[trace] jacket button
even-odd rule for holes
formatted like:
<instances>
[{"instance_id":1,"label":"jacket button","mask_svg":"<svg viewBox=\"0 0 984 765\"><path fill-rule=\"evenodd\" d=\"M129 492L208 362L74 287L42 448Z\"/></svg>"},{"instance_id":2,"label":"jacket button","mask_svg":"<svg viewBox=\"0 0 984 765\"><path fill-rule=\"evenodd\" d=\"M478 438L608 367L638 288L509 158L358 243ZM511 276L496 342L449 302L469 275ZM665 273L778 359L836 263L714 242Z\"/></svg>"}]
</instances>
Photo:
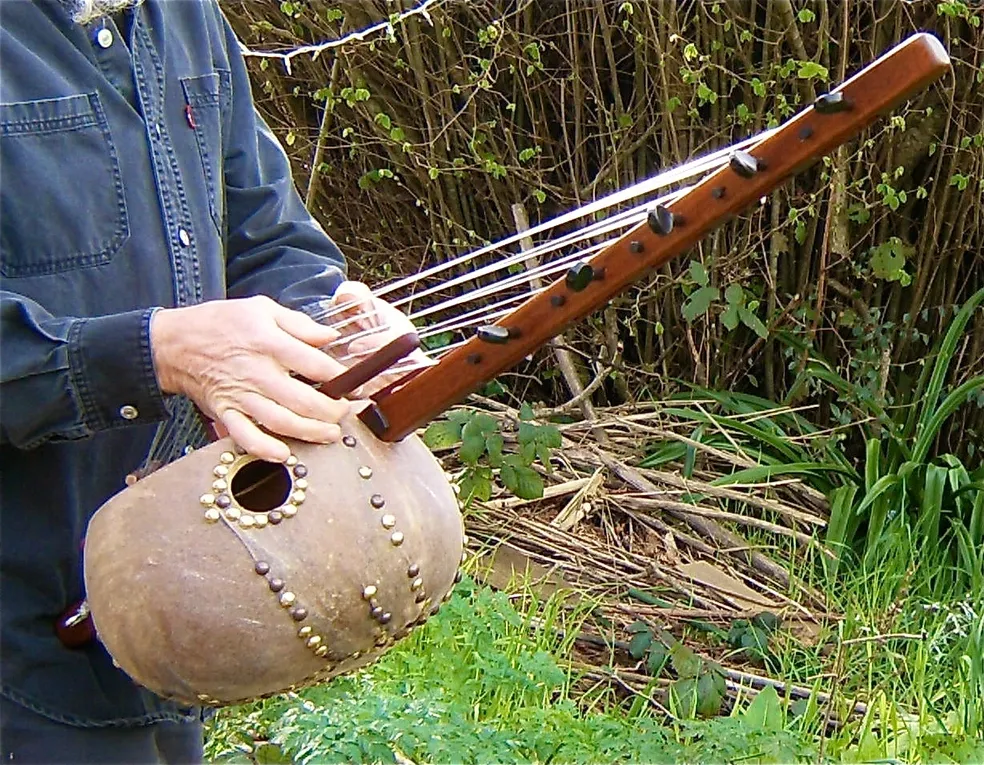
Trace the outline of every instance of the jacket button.
<instances>
[{"instance_id":1,"label":"jacket button","mask_svg":"<svg viewBox=\"0 0 984 765\"><path fill-rule=\"evenodd\" d=\"M111 30L103 26L98 32L96 37L96 41L99 46L104 49L108 49L113 43L113 34Z\"/></svg>"},{"instance_id":2,"label":"jacket button","mask_svg":"<svg viewBox=\"0 0 984 765\"><path fill-rule=\"evenodd\" d=\"M133 420L137 418L139 414L137 409L133 406L128 404L121 407L119 413L121 417L127 420Z\"/></svg>"}]
</instances>

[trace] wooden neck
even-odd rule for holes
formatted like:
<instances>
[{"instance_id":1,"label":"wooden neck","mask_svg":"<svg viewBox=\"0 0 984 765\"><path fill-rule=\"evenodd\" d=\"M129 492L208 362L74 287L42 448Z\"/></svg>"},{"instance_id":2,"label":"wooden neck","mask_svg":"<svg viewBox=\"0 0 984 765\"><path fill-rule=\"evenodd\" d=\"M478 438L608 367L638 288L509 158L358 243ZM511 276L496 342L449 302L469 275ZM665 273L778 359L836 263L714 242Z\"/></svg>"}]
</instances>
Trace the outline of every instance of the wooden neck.
<instances>
[{"instance_id":1,"label":"wooden neck","mask_svg":"<svg viewBox=\"0 0 984 765\"><path fill-rule=\"evenodd\" d=\"M443 356L438 364L377 395L359 417L383 441L396 441L413 432L502 372L510 368L574 322L595 311L638 278L695 245L705 235L838 146L851 139L880 116L942 77L950 68L949 57L939 41L930 35L917 33L790 120L748 152L734 152L728 165L718 170L667 207L655 207L644 222L587 261L571 268L567 275L493 325L481 328L471 339Z\"/></svg>"}]
</instances>

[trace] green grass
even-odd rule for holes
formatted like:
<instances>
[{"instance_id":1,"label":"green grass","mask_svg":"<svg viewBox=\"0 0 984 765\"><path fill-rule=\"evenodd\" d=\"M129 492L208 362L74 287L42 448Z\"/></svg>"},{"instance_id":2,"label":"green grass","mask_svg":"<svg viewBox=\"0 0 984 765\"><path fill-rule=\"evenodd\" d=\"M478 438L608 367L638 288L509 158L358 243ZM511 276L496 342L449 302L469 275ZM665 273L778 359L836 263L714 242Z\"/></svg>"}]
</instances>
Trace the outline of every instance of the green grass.
<instances>
[{"instance_id":1,"label":"green grass","mask_svg":"<svg viewBox=\"0 0 984 765\"><path fill-rule=\"evenodd\" d=\"M671 401L666 416L691 425L691 440L752 458L758 466L720 476L718 484L793 476L826 494L832 511L823 541L838 553L834 562L814 550L788 551L795 578L828 594L831 619L815 641L775 640L768 668L769 676L816 692L793 703L769 691L733 705L725 716L700 721L671 718L643 698L619 699L608 684L586 694L568 663L572 645L559 635L574 635L586 613L567 613L558 598L539 604L522 587L516 599L464 582L443 611L367 671L318 688L219 713L209 728L208 755L217 760L251 762L394 762L403 757L419 763L560 762L984 762L984 468L969 463L975 449L952 453L943 447L950 418L984 388L984 377L948 382L954 352L972 316L984 301L983 289L958 311L905 405L888 410L859 396L828 366L814 358L804 373L804 385L830 385L852 400L859 420L850 429L864 447L855 465L841 451L846 430L821 430L801 415L760 398L731 392L696 391L703 404ZM692 472L699 455L691 445L652 443L642 461L649 466L672 464ZM829 705L820 704L819 692L833 697Z\"/></svg>"},{"instance_id":2,"label":"green grass","mask_svg":"<svg viewBox=\"0 0 984 765\"><path fill-rule=\"evenodd\" d=\"M208 757L221 761L256 762L396 762L396 752L416 762L451 763L533 762L542 763L645 762L650 763L711 762L809 762L816 748L778 722L778 702L767 706L768 696L750 711L707 721L682 721L669 726L645 703L631 712L624 706L614 707L608 690L578 697L570 690L574 677L563 661L570 648L551 627L573 628L556 599L519 612L505 594L478 587L466 578L441 613L366 672L334 681L329 685L219 713L209 726Z\"/></svg>"}]
</instances>

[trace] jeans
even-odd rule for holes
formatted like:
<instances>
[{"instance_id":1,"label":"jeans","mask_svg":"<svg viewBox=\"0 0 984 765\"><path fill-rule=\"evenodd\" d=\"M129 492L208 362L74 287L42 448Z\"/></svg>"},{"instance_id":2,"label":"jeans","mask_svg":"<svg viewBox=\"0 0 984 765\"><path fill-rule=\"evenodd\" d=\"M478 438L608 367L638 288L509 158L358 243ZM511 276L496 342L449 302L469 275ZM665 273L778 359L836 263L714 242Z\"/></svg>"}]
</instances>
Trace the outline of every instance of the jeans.
<instances>
[{"instance_id":1,"label":"jeans","mask_svg":"<svg viewBox=\"0 0 984 765\"><path fill-rule=\"evenodd\" d=\"M146 763L167 763L171 765L197 765L203 762L203 729L200 722L164 722L138 727L73 727L50 720L6 699L0 699L0 749L3 763L43 763L53 765L108 765L113 762L122 765L142 765Z\"/></svg>"}]
</instances>

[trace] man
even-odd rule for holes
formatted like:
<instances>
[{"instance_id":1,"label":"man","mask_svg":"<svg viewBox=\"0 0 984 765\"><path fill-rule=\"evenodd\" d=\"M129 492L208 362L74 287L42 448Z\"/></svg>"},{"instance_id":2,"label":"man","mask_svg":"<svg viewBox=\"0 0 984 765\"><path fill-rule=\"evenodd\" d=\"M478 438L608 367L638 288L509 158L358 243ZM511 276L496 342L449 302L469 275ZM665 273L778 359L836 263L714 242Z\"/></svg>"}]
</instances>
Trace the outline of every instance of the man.
<instances>
[{"instance_id":1,"label":"man","mask_svg":"<svg viewBox=\"0 0 984 765\"><path fill-rule=\"evenodd\" d=\"M346 282L343 256L306 211L293 185L287 158L254 109L247 73L236 41L214 0L2 0L0 8L0 268L2 279L0 378L2 673L2 749L5 762L193 762L202 759L200 710L178 708L139 688L117 668L97 641L73 650L60 643L53 625L66 607L84 597L80 555L88 518L144 460L155 431L179 402L190 399L247 450L264 459L284 460L289 452L277 435L317 442L335 441L348 403L327 398L297 378L328 381L345 367L319 349L338 335L305 314L328 299L378 308L363 285Z\"/></svg>"}]
</instances>

